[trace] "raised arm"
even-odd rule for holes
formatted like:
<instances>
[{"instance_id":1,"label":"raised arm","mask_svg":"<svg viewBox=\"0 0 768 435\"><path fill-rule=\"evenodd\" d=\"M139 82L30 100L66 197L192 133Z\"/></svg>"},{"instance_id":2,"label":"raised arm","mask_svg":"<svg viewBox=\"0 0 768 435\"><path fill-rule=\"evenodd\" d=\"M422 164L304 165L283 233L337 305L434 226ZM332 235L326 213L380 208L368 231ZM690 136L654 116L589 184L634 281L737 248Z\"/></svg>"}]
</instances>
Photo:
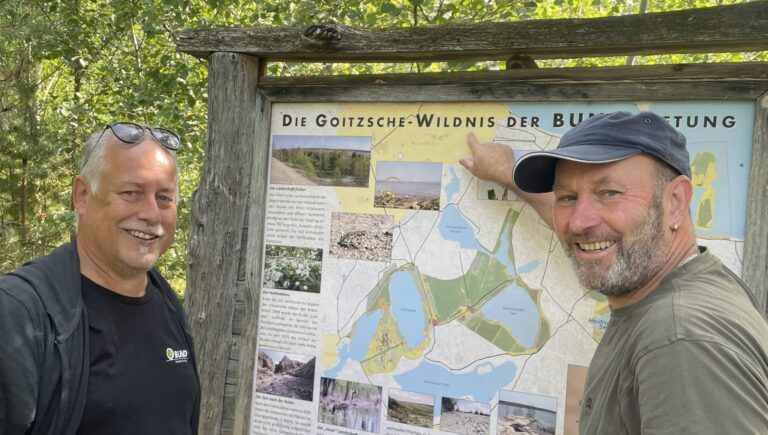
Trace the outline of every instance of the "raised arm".
<instances>
[{"instance_id":1,"label":"raised arm","mask_svg":"<svg viewBox=\"0 0 768 435\"><path fill-rule=\"evenodd\" d=\"M508 146L491 142L480 143L472 132L467 137L471 155L463 158L458 161L475 176L481 179L498 183L512 190L532 206L550 228L552 228L552 211L554 200L553 193L534 194L521 191L514 183L512 176L512 172L515 162L515 157L512 149Z\"/></svg>"}]
</instances>

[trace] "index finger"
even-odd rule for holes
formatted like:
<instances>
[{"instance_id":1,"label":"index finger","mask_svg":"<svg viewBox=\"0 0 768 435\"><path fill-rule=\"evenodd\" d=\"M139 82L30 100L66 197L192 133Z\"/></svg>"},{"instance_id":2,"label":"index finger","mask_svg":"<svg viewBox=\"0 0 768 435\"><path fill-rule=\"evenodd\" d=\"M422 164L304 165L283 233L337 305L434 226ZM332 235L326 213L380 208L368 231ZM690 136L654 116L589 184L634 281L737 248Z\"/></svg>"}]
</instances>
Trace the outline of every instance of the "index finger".
<instances>
[{"instance_id":1,"label":"index finger","mask_svg":"<svg viewBox=\"0 0 768 435\"><path fill-rule=\"evenodd\" d=\"M473 132L471 132L467 135L467 139L468 145L473 154L475 153L476 149L480 144Z\"/></svg>"}]
</instances>

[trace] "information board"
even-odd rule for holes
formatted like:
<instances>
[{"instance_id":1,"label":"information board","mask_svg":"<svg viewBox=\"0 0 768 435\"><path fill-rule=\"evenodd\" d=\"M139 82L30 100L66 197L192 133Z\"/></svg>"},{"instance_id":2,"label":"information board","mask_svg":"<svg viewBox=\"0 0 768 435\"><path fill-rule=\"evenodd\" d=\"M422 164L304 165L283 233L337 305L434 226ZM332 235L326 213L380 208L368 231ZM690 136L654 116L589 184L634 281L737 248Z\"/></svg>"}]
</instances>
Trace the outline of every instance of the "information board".
<instances>
[{"instance_id":1,"label":"information board","mask_svg":"<svg viewBox=\"0 0 768 435\"><path fill-rule=\"evenodd\" d=\"M694 190L691 213L700 241L740 275L755 111L753 101L687 101L681 102L575 103L273 103L270 137L271 156L264 240L265 245L251 426L253 433L505 434L509 433L574 434L586 368L610 316L606 298L580 287L556 238L531 207L501 186L476 179L457 162L468 153L467 134L509 145L517 154L555 148L563 132L595 113L650 110L662 116L687 136Z\"/></svg>"}]
</instances>

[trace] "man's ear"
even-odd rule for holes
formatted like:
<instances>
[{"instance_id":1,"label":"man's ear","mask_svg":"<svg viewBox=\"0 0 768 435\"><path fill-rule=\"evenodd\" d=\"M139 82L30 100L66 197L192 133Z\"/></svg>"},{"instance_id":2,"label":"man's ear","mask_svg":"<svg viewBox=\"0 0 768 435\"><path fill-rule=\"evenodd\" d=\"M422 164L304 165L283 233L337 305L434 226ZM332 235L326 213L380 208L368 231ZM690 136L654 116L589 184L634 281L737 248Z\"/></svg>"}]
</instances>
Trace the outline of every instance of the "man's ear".
<instances>
[{"instance_id":1,"label":"man's ear","mask_svg":"<svg viewBox=\"0 0 768 435\"><path fill-rule=\"evenodd\" d=\"M669 215L673 222L684 222L686 218L690 215L690 207L692 196L692 185L690 179L684 175L680 175L672 180L667 187L668 195Z\"/></svg>"},{"instance_id":2,"label":"man's ear","mask_svg":"<svg viewBox=\"0 0 768 435\"><path fill-rule=\"evenodd\" d=\"M80 215L84 213L91 192L89 184L82 176L79 175L75 177L72 186L72 199L74 208L78 213Z\"/></svg>"}]
</instances>

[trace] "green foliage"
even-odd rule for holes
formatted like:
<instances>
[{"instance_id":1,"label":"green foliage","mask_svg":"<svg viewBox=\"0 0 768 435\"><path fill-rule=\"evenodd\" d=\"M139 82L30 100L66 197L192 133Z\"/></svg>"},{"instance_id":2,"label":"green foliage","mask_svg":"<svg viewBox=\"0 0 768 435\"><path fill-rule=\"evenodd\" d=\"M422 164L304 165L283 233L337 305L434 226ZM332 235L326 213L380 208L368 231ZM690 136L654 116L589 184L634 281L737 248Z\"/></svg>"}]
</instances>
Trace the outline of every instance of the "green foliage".
<instances>
[{"instance_id":1,"label":"green foliage","mask_svg":"<svg viewBox=\"0 0 768 435\"><path fill-rule=\"evenodd\" d=\"M0 273L6 272L69 239L76 231L70 196L71 181L78 171L79 151L88 136L113 120L129 120L168 128L181 134L184 148L179 152L181 197L176 242L158 265L179 293L185 288L186 248L191 198L198 181L205 147L207 107L207 62L174 51L177 34L185 28L229 26L279 26L321 22L335 22L356 27L408 27L462 22L503 21L557 18L581 18L638 13L641 0L557 0L539 1L511 0L241 0L0 0ZM503 61L385 64L269 63L267 73L273 75L336 74L495 69L503 68ZM766 52L756 53L651 56L635 58L634 64L768 60ZM670 0L649 3L648 12L727 4L734 0ZM627 58L587 59L540 61L542 67L625 64ZM344 164L357 176L367 176L368 164L355 160ZM312 161L312 167L327 172L333 168L328 156Z\"/></svg>"},{"instance_id":2,"label":"green foliage","mask_svg":"<svg viewBox=\"0 0 768 435\"><path fill-rule=\"evenodd\" d=\"M320 184L325 184L323 179L332 178L339 181L342 177L351 177L359 183L367 181L370 169L370 153L327 150L320 150L308 148L291 148L287 149L276 149L272 152L273 157L285 163L289 166L299 171L307 177Z\"/></svg>"}]
</instances>

